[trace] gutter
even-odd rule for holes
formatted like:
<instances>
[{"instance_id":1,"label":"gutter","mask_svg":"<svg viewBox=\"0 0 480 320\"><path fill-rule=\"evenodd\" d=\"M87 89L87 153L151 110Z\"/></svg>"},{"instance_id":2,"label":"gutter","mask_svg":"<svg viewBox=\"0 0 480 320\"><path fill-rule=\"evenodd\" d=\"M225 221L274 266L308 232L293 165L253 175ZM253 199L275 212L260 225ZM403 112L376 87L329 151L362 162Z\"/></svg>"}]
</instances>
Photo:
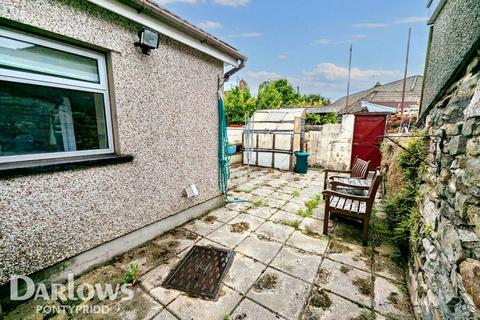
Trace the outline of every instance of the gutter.
<instances>
[{"instance_id":1,"label":"gutter","mask_svg":"<svg viewBox=\"0 0 480 320\"><path fill-rule=\"evenodd\" d=\"M145 27L157 32L162 35L173 39L188 46L226 63L235 66L239 65L240 61L247 61L246 57L233 47L217 38L198 28L165 9L157 6L150 2L151 0L87 0L87 1Z\"/></svg>"},{"instance_id":2,"label":"gutter","mask_svg":"<svg viewBox=\"0 0 480 320\"><path fill-rule=\"evenodd\" d=\"M427 25L432 25L434 24L436 20L443 8L447 1L448 0L441 0L435 9L432 15L429 20L428 19ZM431 6L431 3L430 4Z\"/></svg>"},{"instance_id":3,"label":"gutter","mask_svg":"<svg viewBox=\"0 0 480 320\"><path fill-rule=\"evenodd\" d=\"M223 79L224 77L223 81L226 82L230 79L231 76L239 71L244 68L246 60L240 60L240 61L239 65L236 66L224 74Z\"/></svg>"},{"instance_id":4,"label":"gutter","mask_svg":"<svg viewBox=\"0 0 480 320\"><path fill-rule=\"evenodd\" d=\"M123 0L124 3L135 8L139 14L146 13L162 21L179 30L189 34L199 40L203 44L207 44L229 55L237 60L246 61L247 57L241 54L233 47L204 31L196 27L180 17L165 9L154 4L147 0Z\"/></svg>"}]
</instances>

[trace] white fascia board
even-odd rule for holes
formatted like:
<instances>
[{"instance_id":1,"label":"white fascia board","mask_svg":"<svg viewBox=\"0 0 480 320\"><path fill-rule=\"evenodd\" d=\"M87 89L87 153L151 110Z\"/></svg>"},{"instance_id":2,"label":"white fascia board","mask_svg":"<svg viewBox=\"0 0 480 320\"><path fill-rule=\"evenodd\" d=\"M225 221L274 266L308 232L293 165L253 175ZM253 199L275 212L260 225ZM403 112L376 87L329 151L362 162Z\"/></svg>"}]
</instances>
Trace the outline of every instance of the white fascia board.
<instances>
[{"instance_id":1,"label":"white fascia board","mask_svg":"<svg viewBox=\"0 0 480 320\"><path fill-rule=\"evenodd\" d=\"M139 13L133 8L127 5L114 0L87 0L94 4L140 24L187 45L233 66L237 66L238 64L236 59L217 49L207 44L203 43L199 40L177 29L163 23L155 18L143 13Z\"/></svg>"}]
</instances>

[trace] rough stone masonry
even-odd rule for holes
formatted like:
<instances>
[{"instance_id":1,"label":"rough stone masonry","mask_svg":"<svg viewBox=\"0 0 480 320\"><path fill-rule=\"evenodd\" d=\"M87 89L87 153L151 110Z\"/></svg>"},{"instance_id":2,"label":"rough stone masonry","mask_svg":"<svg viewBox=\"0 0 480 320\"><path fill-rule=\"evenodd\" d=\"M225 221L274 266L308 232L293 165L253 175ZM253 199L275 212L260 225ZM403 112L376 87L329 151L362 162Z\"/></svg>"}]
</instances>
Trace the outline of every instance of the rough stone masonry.
<instances>
[{"instance_id":1,"label":"rough stone masonry","mask_svg":"<svg viewBox=\"0 0 480 320\"><path fill-rule=\"evenodd\" d=\"M412 299L417 313L424 319L480 319L480 80L479 52L470 60L462 75L446 92L442 98L430 111L426 119L426 132L430 137L429 154L427 160L430 165L423 174L424 182L420 191L421 200L420 209L419 233L413 242L410 266L410 279Z\"/></svg>"}]
</instances>

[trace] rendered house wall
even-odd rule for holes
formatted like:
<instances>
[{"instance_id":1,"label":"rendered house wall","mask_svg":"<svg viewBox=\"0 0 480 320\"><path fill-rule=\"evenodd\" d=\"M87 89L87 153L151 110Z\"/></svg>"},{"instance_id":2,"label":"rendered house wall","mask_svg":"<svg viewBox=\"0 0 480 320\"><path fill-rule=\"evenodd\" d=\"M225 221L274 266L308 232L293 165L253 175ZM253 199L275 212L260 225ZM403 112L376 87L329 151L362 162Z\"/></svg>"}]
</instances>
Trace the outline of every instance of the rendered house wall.
<instances>
[{"instance_id":1,"label":"rendered house wall","mask_svg":"<svg viewBox=\"0 0 480 320\"><path fill-rule=\"evenodd\" d=\"M0 7L0 23L68 41L105 51L111 65L109 72L112 106L116 113L118 130L114 132L118 139L120 153L133 155L135 159L131 163L20 177L0 180L0 240L0 284L5 283L11 274L29 274L44 268L217 196L217 131L218 127L216 97L218 78L223 72L224 63L161 35L160 47L147 56L132 45L138 38L139 25L82 0L48 0L24 1L6 0ZM195 182L201 195L189 200L183 194L183 188Z\"/></svg>"}]
</instances>

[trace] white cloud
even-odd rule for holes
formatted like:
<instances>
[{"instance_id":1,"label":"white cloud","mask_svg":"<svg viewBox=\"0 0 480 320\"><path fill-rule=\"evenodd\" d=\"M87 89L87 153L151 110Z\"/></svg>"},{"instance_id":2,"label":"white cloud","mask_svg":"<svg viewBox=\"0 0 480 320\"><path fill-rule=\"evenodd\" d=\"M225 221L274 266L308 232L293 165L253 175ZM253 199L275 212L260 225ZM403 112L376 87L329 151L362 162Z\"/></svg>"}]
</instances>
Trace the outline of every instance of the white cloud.
<instances>
[{"instance_id":1,"label":"white cloud","mask_svg":"<svg viewBox=\"0 0 480 320\"><path fill-rule=\"evenodd\" d=\"M250 38L259 37L263 34L256 32L246 32L242 33L228 36L231 38Z\"/></svg>"},{"instance_id":2,"label":"white cloud","mask_svg":"<svg viewBox=\"0 0 480 320\"><path fill-rule=\"evenodd\" d=\"M159 5L164 6L173 3L185 3L192 4L197 3L197 0L154 0L155 3Z\"/></svg>"},{"instance_id":3,"label":"white cloud","mask_svg":"<svg viewBox=\"0 0 480 320\"><path fill-rule=\"evenodd\" d=\"M367 37L366 35L360 34L355 34L351 36L351 39L359 40L364 39L368 38Z\"/></svg>"},{"instance_id":4,"label":"white cloud","mask_svg":"<svg viewBox=\"0 0 480 320\"><path fill-rule=\"evenodd\" d=\"M205 22L200 22L198 25L199 28L204 29L219 29L223 28L222 24L218 22L212 21L203 21Z\"/></svg>"},{"instance_id":5,"label":"white cloud","mask_svg":"<svg viewBox=\"0 0 480 320\"><path fill-rule=\"evenodd\" d=\"M250 0L214 0L215 3L224 6L228 6L235 7L244 6L250 2Z\"/></svg>"},{"instance_id":6,"label":"white cloud","mask_svg":"<svg viewBox=\"0 0 480 320\"><path fill-rule=\"evenodd\" d=\"M274 72L263 71L259 71L253 72L255 71L250 71L246 73L246 77L260 80L264 81L266 80L270 80L282 78L282 75L279 74Z\"/></svg>"},{"instance_id":7,"label":"white cloud","mask_svg":"<svg viewBox=\"0 0 480 320\"><path fill-rule=\"evenodd\" d=\"M384 23L360 23L356 24L351 25L355 28L383 28L388 26L388 24Z\"/></svg>"},{"instance_id":8,"label":"white cloud","mask_svg":"<svg viewBox=\"0 0 480 320\"><path fill-rule=\"evenodd\" d=\"M325 45L329 45L335 43L332 40L324 38L322 38L315 41L316 44Z\"/></svg>"},{"instance_id":9,"label":"white cloud","mask_svg":"<svg viewBox=\"0 0 480 320\"><path fill-rule=\"evenodd\" d=\"M333 40L325 38L317 39L319 40L314 41L314 43L321 45L334 45L345 44L350 43L357 42L360 40L365 39L368 37L366 35L356 34L357 35L353 35L349 38L344 40Z\"/></svg>"},{"instance_id":10,"label":"white cloud","mask_svg":"<svg viewBox=\"0 0 480 320\"><path fill-rule=\"evenodd\" d=\"M408 17L396 20L395 23L398 24L406 24L421 23L425 23L428 19L427 17L411 16L412 17Z\"/></svg>"},{"instance_id":11,"label":"white cloud","mask_svg":"<svg viewBox=\"0 0 480 320\"><path fill-rule=\"evenodd\" d=\"M278 59L283 60L287 59L289 57L285 54L279 54L277 57Z\"/></svg>"},{"instance_id":12,"label":"white cloud","mask_svg":"<svg viewBox=\"0 0 480 320\"><path fill-rule=\"evenodd\" d=\"M303 71L304 75L310 78L322 77L328 80L344 80L348 78L348 68L338 66L332 63L321 63L316 66L313 70L309 71ZM382 78L393 79L401 77L401 71L378 69L362 69L355 67L351 69L351 80L370 80L374 78L377 79Z\"/></svg>"}]
</instances>

